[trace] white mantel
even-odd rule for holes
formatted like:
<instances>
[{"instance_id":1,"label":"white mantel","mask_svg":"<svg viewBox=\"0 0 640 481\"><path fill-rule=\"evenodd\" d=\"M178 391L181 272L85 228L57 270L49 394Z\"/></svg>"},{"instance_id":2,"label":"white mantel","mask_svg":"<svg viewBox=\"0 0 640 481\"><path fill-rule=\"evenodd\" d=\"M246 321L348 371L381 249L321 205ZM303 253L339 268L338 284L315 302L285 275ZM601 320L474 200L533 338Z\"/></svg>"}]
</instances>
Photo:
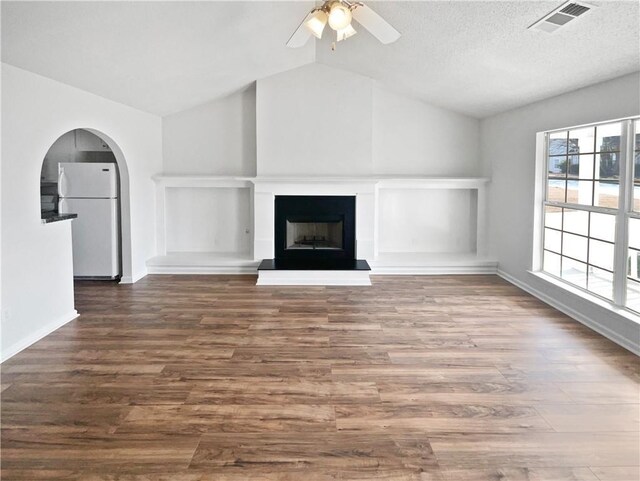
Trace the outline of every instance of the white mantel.
<instances>
[{"instance_id":1,"label":"white mantel","mask_svg":"<svg viewBox=\"0 0 640 481\"><path fill-rule=\"evenodd\" d=\"M274 258L274 241L275 195L315 195L356 196L356 257L360 259L373 259L375 255L375 225L376 181L372 179L334 178L291 178L281 177L277 178L261 177L253 179L254 189L254 259Z\"/></svg>"},{"instance_id":2,"label":"white mantel","mask_svg":"<svg viewBox=\"0 0 640 481\"><path fill-rule=\"evenodd\" d=\"M260 260L274 258L274 208L276 195L351 195L356 197L356 258L368 260L376 273L402 274L431 273L466 273L495 272L495 261L486 257L486 232L485 203L487 178L473 177L419 177L395 176L328 177L268 176L246 177L239 176L159 175L153 178L156 184L158 256L149 261L149 271L155 273L254 273ZM447 194L456 191L467 191L471 205L470 225L463 226L471 235L468 252L435 252L418 249L414 252L389 252L380 250L381 238L390 238L381 219L381 202L389 196L411 193L419 195L421 191L435 191L444 195L443 202L418 211L420 216L432 216L449 208L446 204ZM183 195L197 192L200 198L204 188L207 192L228 191L247 199L246 212L242 213L247 228L237 236L247 233L247 246L237 251L193 251L167 246L168 212L172 211L167 193L176 188ZM243 225L233 225L234 219L226 219L205 217L198 219L196 214L193 224L194 233L184 233L188 238L199 235L201 224L218 222L223 230L244 229ZM180 215L189 216L200 207L193 201ZM221 201L216 197L212 197L211 203Z\"/></svg>"}]
</instances>

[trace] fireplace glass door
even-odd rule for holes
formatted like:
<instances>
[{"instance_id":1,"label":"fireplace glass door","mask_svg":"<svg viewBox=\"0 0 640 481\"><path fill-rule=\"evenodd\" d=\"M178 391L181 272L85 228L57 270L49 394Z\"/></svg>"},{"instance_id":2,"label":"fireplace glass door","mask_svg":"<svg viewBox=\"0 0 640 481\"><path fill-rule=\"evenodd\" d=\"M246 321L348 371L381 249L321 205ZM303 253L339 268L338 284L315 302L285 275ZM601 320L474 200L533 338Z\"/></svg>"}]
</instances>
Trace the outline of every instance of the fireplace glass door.
<instances>
[{"instance_id":1,"label":"fireplace glass door","mask_svg":"<svg viewBox=\"0 0 640 481\"><path fill-rule=\"evenodd\" d=\"M322 221L315 219L311 221L293 218L287 218L286 225L286 250L343 250L343 219L324 220Z\"/></svg>"}]
</instances>

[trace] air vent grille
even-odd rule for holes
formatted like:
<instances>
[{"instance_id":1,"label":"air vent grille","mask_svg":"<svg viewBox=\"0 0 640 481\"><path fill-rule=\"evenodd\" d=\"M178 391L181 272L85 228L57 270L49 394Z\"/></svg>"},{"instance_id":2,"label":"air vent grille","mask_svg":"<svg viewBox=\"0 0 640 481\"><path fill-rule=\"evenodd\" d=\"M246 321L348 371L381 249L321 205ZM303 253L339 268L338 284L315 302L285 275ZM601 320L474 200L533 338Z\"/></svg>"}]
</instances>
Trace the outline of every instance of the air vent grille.
<instances>
[{"instance_id":1,"label":"air vent grille","mask_svg":"<svg viewBox=\"0 0 640 481\"><path fill-rule=\"evenodd\" d=\"M528 27L530 29L538 30L550 33L554 32L573 20L592 9L592 6L583 2L567 1Z\"/></svg>"},{"instance_id":2,"label":"air vent grille","mask_svg":"<svg viewBox=\"0 0 640 481\"><path fill-rule=\"evenodd\" d=\"M576 17L581 15L591 9L586 6L575 3L571 3L565 7L560 10L560 13L568 14Z\"/></svg>"}]
</instances>

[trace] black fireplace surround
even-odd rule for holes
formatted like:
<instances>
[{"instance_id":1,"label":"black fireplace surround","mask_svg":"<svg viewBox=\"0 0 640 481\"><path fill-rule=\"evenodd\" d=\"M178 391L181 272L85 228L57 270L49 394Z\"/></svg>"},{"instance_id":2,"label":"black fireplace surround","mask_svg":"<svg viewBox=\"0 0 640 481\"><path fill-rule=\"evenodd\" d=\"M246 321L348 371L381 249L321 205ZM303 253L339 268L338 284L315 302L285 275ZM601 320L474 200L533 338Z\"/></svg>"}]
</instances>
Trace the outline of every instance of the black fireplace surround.
<instances>
[{"instance_id":1,"label":"black fireplace surround","mask_svg":"<svg viewBox=\"0 0 640 481\"><path fill-rule=\"evenodd\" d=\"M308 261L314 264L323 262L348 261L355 261L355 196L275 196L275 261Z\"/></svg>"}]
</instances>

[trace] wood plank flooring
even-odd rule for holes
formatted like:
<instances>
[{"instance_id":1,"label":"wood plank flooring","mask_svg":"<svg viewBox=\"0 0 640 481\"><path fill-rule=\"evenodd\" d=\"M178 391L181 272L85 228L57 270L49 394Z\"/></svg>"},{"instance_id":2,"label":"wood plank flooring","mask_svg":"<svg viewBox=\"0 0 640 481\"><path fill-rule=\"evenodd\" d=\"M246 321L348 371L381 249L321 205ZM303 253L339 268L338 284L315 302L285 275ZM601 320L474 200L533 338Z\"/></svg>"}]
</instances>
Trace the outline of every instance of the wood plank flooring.
<instances>
[{"instance_id":1,"label":"wood plank flooring","mask_svg":"<svg viewBox=\"0 0 640 481\"><path fill-rule=\"evenodd\" d=\"M254 276L149 276L133 285L88 282L75 285L79 318L2 364L2 480L179 481L636 481L640 480L640 359L495 276L373 277L373 287L256 287Z\"/></svg>"}]
</instances>

